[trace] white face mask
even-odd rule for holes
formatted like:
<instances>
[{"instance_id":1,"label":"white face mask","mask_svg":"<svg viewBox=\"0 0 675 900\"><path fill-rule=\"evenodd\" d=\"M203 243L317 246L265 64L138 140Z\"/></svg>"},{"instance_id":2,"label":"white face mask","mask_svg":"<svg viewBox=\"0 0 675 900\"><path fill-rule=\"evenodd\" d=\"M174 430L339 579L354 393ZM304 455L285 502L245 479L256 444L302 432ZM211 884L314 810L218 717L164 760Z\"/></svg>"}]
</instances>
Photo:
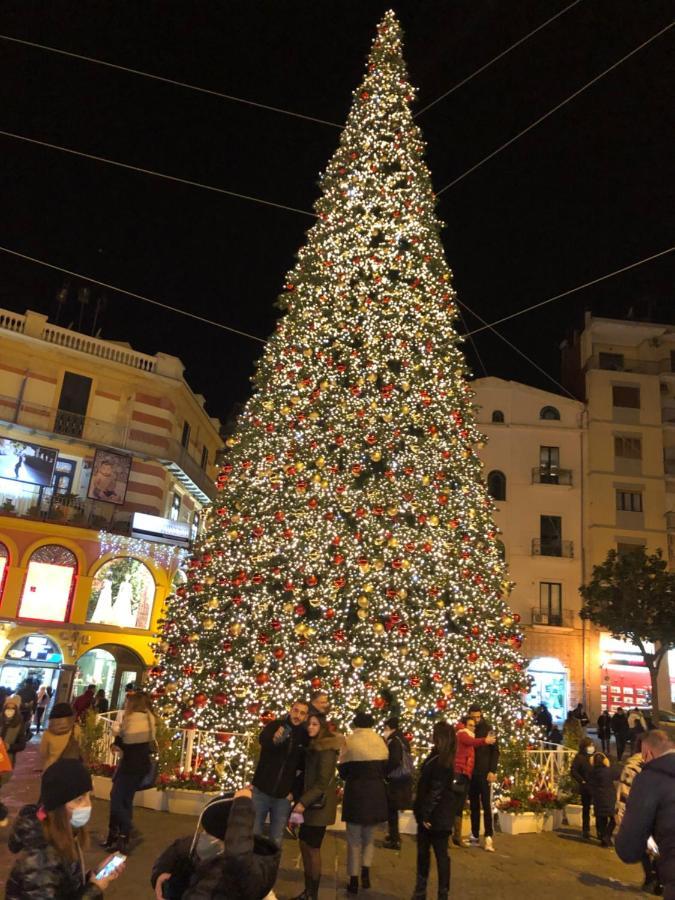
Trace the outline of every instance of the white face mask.
<instances>
[{"instance_id":1,"label":"white face mask","mask_svg":"<svg viewBox=\"0 0 675 900\"><path fill-rule=\"evenodd\" d=\"M8 707L4 710L4 714L5 718L11 719L15 716L16 712L16 711L15 707L11 706L9 707Z\"/></svg>"},{"instance_id":2,"label":"white face mask","mask_svg":"<svg viewBox=\"0 0 675 900\"><path fill-rule=\"evenodd\" d=\"M203 861L214 858L224 852L224 842L205 832L199 835L195 849L197 856Z\"/></svg>"},{"instance_id":3,"label":"white face mask","mask_svg":"<svg viewBox=\"0 0 675 900\"><path fill-rule=\"evenodd\" d=\"M70 818L71 825L75 828L80 828L86 825L90 818L92 810L91 805L86 807L80 807L72 811Z\"/></svg>"},{"instance_id":4,"label":"white face mask","mask_svg":"<svg viewBox=\"0 0 675 900\"><path fill-rule=\"evenodd\" d=\"M595 752L595 748L591 746L590 746L586 748L586 753L589 755L593 755Z\"/></svg>"}]
</instances>

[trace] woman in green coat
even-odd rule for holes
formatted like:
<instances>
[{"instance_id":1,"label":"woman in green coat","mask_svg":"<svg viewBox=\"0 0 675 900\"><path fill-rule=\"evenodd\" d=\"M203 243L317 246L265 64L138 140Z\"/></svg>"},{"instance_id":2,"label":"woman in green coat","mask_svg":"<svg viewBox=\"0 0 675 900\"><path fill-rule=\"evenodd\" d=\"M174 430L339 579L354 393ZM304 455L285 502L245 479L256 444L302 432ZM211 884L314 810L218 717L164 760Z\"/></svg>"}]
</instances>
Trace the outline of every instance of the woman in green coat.
<instances>
[{"instance_id":1,"label":"woman in green coat","mask_svg":"<svg viewBox=\"0 0 675 900\"><path fill-rule=\"evenodd\" d=\"M306 728L311 741L305 752L303 792L292 812L304 816L299 832L299 838L305 876L305 890L294 900L318 900L321 874L321 847L327 827L335 823L337 810L336 777L337 758L342 745L342 737L329 732L325 723L317 715L309 715Z\"/></svg>"}]
</instances>

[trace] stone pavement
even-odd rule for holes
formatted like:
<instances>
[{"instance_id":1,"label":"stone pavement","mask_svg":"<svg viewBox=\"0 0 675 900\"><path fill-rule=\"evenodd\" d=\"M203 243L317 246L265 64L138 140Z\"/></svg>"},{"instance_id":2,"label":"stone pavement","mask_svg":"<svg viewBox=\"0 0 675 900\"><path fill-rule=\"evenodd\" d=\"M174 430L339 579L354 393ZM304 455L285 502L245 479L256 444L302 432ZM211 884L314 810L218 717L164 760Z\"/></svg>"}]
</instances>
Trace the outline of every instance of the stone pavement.
<instances>
[{"instance_id":1,"label":"stone pavement","mask_svg":"<svg viewBox=\"0 0 675 900\"><path fill-rule=\"evenodd\" d=\"M611 898L648 896L639 891L642 873L639 866L626 866L619 861L614 852L581 841L578 830L566 829L555 833L513 836L498 834L495 838L496 853L490 855L479 849L452 849L452 896L464 900L525 900L567 900L607 900ZM111 900L150 900L155 896L148 881L153 859L175 838L192 832L196 822L195 818L136 808L135 823L145 840L130 857L124 874L105 894ZM410 897L414 880L415 844L413 837L404 837L401 854L378 848L372 870L373 889L360 893L363 900L390 900ZM13 779L2 791L2 798L13 814L23 803L35 801L39 780L37 743L35 739L20 756ZM344 900L346 846L343 832L328 832L323 849L324 871L320 900ZM297 896L304 886L297 843L286 839L276 892L280 900ZM93 843L106 832L108 802L95 800L92 824ZM0 884L4 884L13 860L6 846L9 829L0 829ZM93 866L105 856L104 850L92 849L88 862ZM433 874L429 897L435 898L435 879Z\"/></svg>"}]
</instances>

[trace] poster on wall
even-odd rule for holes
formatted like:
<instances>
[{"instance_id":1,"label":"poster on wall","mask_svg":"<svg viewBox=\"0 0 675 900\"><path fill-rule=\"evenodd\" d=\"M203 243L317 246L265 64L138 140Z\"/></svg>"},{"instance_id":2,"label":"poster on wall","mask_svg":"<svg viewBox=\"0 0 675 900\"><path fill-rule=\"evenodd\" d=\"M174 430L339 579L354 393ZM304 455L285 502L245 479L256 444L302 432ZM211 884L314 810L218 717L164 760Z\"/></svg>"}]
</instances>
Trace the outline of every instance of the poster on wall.
<instances>
[{"instance_id":1,"label":"poster on wall","mask_svg":"<svg viewBox=\"0 0 675 900\"><path fill-rule=\"evenodd\" d=\"M41 486L49 486L52 482L54 470L58 455L58 451L38 445L7 438L0 438L0 478Z\"/></svg>"},{"instance_id":2,"label":"poster on wall","mask_svg":"<svg viewBox=\"0 0 675 900\"><path fill-rule=\"evenodd\" d=\"M122 505L125 499L132 461L132 457L107 450L98 449L95 453L87 495L89 499Z\"/></svg>"},{"instance_id":3,"label":"poster on wall","mask_svg":"<svg viewBox=\"0 0 675 900\"><path fill-rule=\"evenodd\" d=\"M155 583L149 568L139 560L129 557L122 557L110 560L99 568L94 578L88 606L86 622L93 624L111 625L126 628L149 629L155 590Z\"/></svg>"}]
</instances>

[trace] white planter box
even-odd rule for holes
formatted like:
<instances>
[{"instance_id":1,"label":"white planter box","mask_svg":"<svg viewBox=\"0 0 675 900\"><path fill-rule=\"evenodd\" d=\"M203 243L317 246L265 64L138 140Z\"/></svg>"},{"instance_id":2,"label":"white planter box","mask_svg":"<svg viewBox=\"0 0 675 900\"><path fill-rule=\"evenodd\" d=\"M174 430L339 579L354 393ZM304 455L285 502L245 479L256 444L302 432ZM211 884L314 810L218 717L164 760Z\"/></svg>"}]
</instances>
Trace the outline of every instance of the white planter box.
<instances>
[{"instance_id":1,"label":"white planter box","mask_svg":"<svg viewBox=\"0 0 675 900\"><path fill-rule=\"evenodd\" d=\"M569 804L565 806L565 817L569 826L573 827L582 828L582 806L579 804ZM594 824L594 817L591 811L591 828Z\"/></svg>"},{"instance_id":2,"label":"white planter box","mask_svg":"<svg viewBox=\"0 0 675 900\"><path fill-rule=\"evenodd\" d=\"M93 775L92 778L93 791L94 797L98 799L109 800L112 783L112 778L97 775Z\"/></svg>"},{"instance_id":3,"label":"white planter box","mask_svg":"<svg viewBox=\"0 0 675 900\"><path fill-rule=\"evenodd\" d=\"M552 826L553 830L559 830L563 825L564 811L561 809L554 809L552 812Z\"/></svg>"},{"instance_id":4,"label":"white planter box","mask_svg":"<svg viewBox=\"0 0 675 900\"><path fill-rule=\"evenodd\" d=\"M541 831L546 832L552 832L554 827L554 822L553 811L551 810L544 813L542 817L542 824Z\"/></svg>"},{"instance_id":5,"label":"white planter box","mask_svg":"<svg viewBox=\"0 0 675 900\"><path fill-rule=\"evenodd\" d=\"M218 795L217 792L205 792L177 789L168 789L164 792L166 795L166 807L170 813L177 814L196 816L200 815L205 805L212 799Z\"/></svg>"},{"instance_id":6,"label":"white planter box","mask_svg":"<svg viewBox=\"0 0 675 900\"><path fill-rule=\"evenodd\" d=\"M137 791L134 797L134 806L137 806L158 811L164 811L166 808L167 800L165 792L159 790L155 788L151 788L144 791Z\"/></svg>"},{"instance_id":7,"label":"white planter box","mask_svg":"<svg viewBox=\"0 0 675 900\"><path fill-rule=\"evenodd\" d=\"M520 834L541 833L544 823L544 815L529 812L513 814L500 811L498 813L499 822L502 833L516 835Z\"/></svg>"}]
</instances>

